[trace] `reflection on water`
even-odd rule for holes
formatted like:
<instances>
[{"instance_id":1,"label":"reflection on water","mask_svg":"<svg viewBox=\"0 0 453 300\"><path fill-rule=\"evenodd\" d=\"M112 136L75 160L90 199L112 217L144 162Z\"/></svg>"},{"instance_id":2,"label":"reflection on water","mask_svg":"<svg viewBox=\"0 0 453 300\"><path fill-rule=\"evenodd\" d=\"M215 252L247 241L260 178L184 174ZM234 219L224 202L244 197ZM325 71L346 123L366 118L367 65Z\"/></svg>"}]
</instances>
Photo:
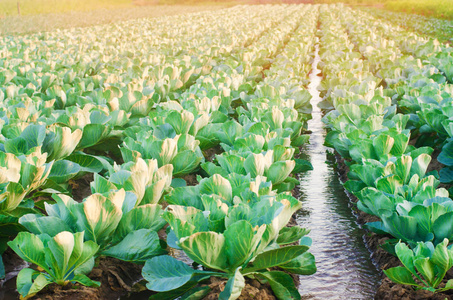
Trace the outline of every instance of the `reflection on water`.
<instances>
[{"instance_id":1,"label":"reflection on water","mask_svg":"<svg viewBox=\"0 0 453 300\"><path fill-rule=\"evenodd\" d=\"M300 292L307 299L373 299L375 293L380 280L379 273L371 261L370 254L363 241L363 232L355 222L356 220L349 206L349 201L339 180L333 165L333 155L327 156L328 149L323 145L325 138L325 130L321 120L322 114L316 103L321 101L317 88L321 79L317 65L319 58L316 49L316 56L313 66L313 71L310 76L311 82L309 89L312 95L313 117L308 123L308 130L312 131L310 142L303 151L314 167L312 171L306 172L300 175L300 189L303 208L297 215L297 221L300 226L310 228L312 232L308 235L313 239L313 244L309 251L315 256L318 272L311 276L301 276Z\"/></svg>"}]
</instances>

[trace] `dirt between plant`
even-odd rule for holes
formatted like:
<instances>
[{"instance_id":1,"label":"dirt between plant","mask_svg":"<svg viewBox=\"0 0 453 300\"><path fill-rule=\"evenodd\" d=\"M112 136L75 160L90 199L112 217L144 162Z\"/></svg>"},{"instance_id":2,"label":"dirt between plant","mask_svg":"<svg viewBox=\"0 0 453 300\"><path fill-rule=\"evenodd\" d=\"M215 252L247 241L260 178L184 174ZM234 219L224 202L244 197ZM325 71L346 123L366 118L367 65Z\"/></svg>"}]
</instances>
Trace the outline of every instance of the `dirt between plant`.
<instances>
[{"instance_id":1,"label":"dirt between plant","mask_svg":"<svg viewBox=\"0 0 453 300\"><path fill-rule=\"evenodd\" d=\"M432 158L432 159L428 167L427 172L436 171L438 171L439 172L442 168L446 167L444 165L437 160L438 155L440 154L441 150L437 149L431 154ZM453 185L449 184L440 183L438 187L439 188L444 188L448 190L448 189L452 187L452 186Z\"/></svg>"},{"instance_id":2,"label":"dirt between plant","mask_svg":"<svg viewBox=\"0 0 453 300\"><path fill-rule=\"evenodd\" d=\"M2 258L4 263L5 269L5 274L8 274L17 271L18 266L22 265L25 263L11 248L7 248L5 252L3 253Z\"/></svg>"},{"instance_id":3,"label":"dirt between plant","mask_svg":"<svg viewBox=\"0 0 453 300\"><path fill-rule=\"evenodd\" d=\"M196 174L188 174L182 177L182 180L183 178L186 182L186 185L189 186L194 186L198 184L197 178Z\"/></svg>"},{"instance_id":4,"label":"dirt between plant","mask_svg":"<svg viewBox=\"0 0 453 300\"><path fill-rule=\"evenodd\" d=\"M382 279L381 284L378 288L374 299L385 300L392 300L396 299L407 300L438 300L453 299L453 291L449 291L442 293L434 294L428 291L420 290L416 291L413 287L394 283L382 273ZM402 266L398 258L390 254L379 246L392 237L388 235L379 235L364 229L366 232L364 240L371 253L371 257L374 263L378 266L380 270L385 270L392 267ZM359 199L347 191L346 192L353 205L352 208L359 224L362 225L368 222L380 221L378 217L367 214L357 209L355 205ZM337 171L342 184L348 180L347 173L349 172L349 168L345 163L343 158L335 151L335 155L337 166ZM437 160L436 155L429 166L427 171L438 170L443 167ZM453 268L447 274L441 286L443 286L449 279L453 279Z\"/></svg>"},{"instance_id":5,"label":"dirt between plant","mask_svg":"<svg viewBox=\"0 0 453 300\"><path fill-rule=\"evenodd\" d=\"M246 284L241 293L239 300L275 300L277 299L273 294L272 290L268 284L262 284L257 280L253 280L246 277ZM210 282L208 285L211 289L208 295L203 298L205 300L215 300L219 299L219 295L224 289L226 284L226 280L219 278L211 277Z\"/></svg>"},{"instance_id":6,"label":"dirt between plant","mask_svg":"<svg viewBox=\"0 0 453 300\"><path fill-rule=\"evenodd\" d=\"M88 276L93 280L100 281L102 285L98 288L87 287L83 286L70 284L66 286L60 286L56 284L49 285L41 292L29 299L36 300L93 300L116 299L132 290L132 286L137 280L137 278L141 278L141 266L136 264L130 263L107 257L101 257L97 265Z\"/></svg>"},{"instance_id":7,"label":"dirt between plant","mask_svg":"<svg viewBox=\"0 0 453 300\"><path fill-rule=\"evenodd\" d=\"M71 187L71 191L74 200L80 202L84 199L92 194L91 189L90 183L94 181L94 177L93 173L89 173L84 176L76 180L69 180L69 186Z\"/></svg>"},{"instance_id":8,"label":"dirt between plant","mask_svg":"<svg viewBox=\"0 0 453 300\"><path fill-rule=\"evenodd\" d=\"M215 159L215 155L217 155L223 153L224 151L220 145L218 145L211 148L207 149L203 151L203 154L206 160L207 161L211 162Z\"/></svg>"},{"instance_id":9,"label":"dirt between plant","mask_svg":"<svg viewBox=\"0 0 453 300\"><path fill-rule=\"evenodd\" d=\"M88 276L93 280L100 281L102 285L98 288L94 288L82 286L78 284L69 284L63 287L56 284L50 285L29 300L97 300L118 299L124 295L128 295L128 299L133 299L134 293L140 292L143 288L142 283L137 281L142 280L141 272L142 266L107 257L102 257L97 265ZM268 283L261 283L257 280L246 278L246 284L238 300L276 300L271 287ZM207 300L219 299L219 294L224 290L227 280L211 276L207 284L202 284L202 286L208 285L212 290L202 299ZM298 278L295 274L292 279L298 284ZM154 293L150 291L145 292L150 295Z\"/></svg>"}]
</instances>

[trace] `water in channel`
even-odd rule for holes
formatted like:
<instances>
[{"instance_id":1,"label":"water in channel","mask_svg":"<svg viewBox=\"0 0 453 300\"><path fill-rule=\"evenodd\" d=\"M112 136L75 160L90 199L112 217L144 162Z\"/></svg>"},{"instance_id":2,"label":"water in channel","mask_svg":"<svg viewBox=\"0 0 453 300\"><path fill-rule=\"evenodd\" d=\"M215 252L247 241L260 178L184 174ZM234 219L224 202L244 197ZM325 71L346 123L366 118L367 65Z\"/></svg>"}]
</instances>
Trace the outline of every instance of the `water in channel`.
<instances>
[{"instance_id":1,"label":"water in channel","mask_svg":"<svg viewBox=\"0 0 453 300\"><path fill-rule=\"evenodd\" d=\"M302 209L297 214L296 220L299 226L311 229L310 236L313 241L310 251L316 258L317 272L310 276L301 276L299 290L304 299L373 299L380 280L380 275L370 258L370 254L363 241L364 231L355 223L356 219L349 206L349 200L340 182L334 167L334 158L328 154L328 148L323 145L326 133L321 119L323 115L317 105L320 100L318 89L321 79L317 66L319 59L317 44L310 81L309 90L313 97L311 101L313 107L312 118L308 123L308 129L312 132L310 136L310 144L303 149L302 158L310 160L314 168L313 170L299 175Z\"/></svg>"}]
</instances>

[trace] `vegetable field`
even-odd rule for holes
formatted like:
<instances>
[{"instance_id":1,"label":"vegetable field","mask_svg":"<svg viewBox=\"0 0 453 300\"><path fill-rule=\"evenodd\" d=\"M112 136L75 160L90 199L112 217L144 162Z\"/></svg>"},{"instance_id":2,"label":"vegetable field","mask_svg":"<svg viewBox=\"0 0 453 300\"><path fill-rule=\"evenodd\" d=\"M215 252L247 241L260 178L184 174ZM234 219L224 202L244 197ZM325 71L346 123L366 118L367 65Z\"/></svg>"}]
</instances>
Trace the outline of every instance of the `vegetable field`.
<instances>
[{"instance_id":1,"label":"vegetable field","mask_svg":"<svg viewBox=\"0 0 453 300\"><path fill-rule=\"evenodd\" d=\"M25 35L0 36L0 249L0 286L13 285L5 294L11 298L60 299L116 299L127 294L134 300L139 291L154 299L302 299L304 287L298 283L300 276L312 276L317 270L315 257L311 252L310 228L299 227L292 216L303 207L297 196L299 174L318 168L303 157L304 146L309 142L313 106L321 107L327 132L325 144L335 150L340 167L348 174L344 184L367 233L371 251L382 253L377 261L387 277L376 294L377 299L392 299L405 295L411 299L449 299L453 281L448 273L453 265L453 203L449 190L453 181L453 52L448 42L452 23L426 19L426 26L415 18L394 12L391 16L365 9L355 9L341 5L280 5L235 6L227 9L147 19L138 19L91 27L66 29ZM308 90L314 57L320 60L322 101L316 104Z\"/></svg>"}]
</instances>

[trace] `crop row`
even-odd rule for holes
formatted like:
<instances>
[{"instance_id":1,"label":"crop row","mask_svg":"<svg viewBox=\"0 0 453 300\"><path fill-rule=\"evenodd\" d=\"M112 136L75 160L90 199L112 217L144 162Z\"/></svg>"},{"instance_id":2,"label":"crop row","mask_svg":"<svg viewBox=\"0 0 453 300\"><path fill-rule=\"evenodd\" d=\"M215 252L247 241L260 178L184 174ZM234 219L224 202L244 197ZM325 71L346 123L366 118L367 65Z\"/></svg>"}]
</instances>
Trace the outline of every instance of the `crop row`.
<instances>
[{"instance_id":1,"label":"crop row","mask_svg":"<svg viewBox=\"0 0 453 300\"><path fill-rule=\"evenodd\" d=\"M453 251L446 247L453 236L452 202L446 189L438 188L439 182L436 172L427 173L433 149L427 146L415 147L410 144L411 135L416 136L414 115L401 114L397 90L411 81L412 76L421 80L425 76L446 81L445 74L432 65L424 64L418 59L403 53L399 50L404 42L401 32L395 32L389 24L376 25L370 16L341 6L322 14L322 21L324 73L326 77L324 84L326 99L324 107L331 105L334 109L325 116L324 120L331 129L325 142L334 147L345 160L349 168L348 179L344 186L358 198L357 208L381 220L365 224L367 228L379 234L389 234L395 238L388 240L381 247L398 256L404 266L389 269L384 271L393 281L432 291L442 291L451 288L451 282L439 287L446 273L452 266ZM419 38L410 33L406 32L405 39L412 41ZM382 34L379 28L386 28L391 39ZM341 47L344 51L332 53L331 47ZM340 43L334 39L341 35Z\"/></svg>"},{"instance_id":2,"label":"crop row","mask_svg":"<svg viewBox=\"0 0 453 300\"><path fill-rule=\"evenodd\" d=\"M363 8L364 11L378 18L383 19L391 23L405 28L411 31L415 31L421 34L429 35L442 41L451 41L451 37L453 32L452 22L448 20L444 20L436 18L422 16L422 15L411 14L395 12L380 10L365 8Z\"/></svg>"},{"instance_id":3,"label":"crop row","mask_svg":"<svg viewBox=\"0 0 453 300\"><path fill-rule=\"evenodd\" d=\"M440 171L440 179L444 184L453 182L452 171L453 161L450 157L453 147L451 142L453 134L452 129L453 124L451 119L452 113L451 91L453 87L451 83L453 79L452 67L453 63L452 48L447 44L442 44L430 38L421 37L414 34L406 35L401 27L386 24L386 26L373 26L374 31L383 38L393 40L402 51L401 58L398 65L407 68L403 74L396 68L386 67L387 72L385 77L399 82L392 87L400 110L411 117L410 126L418 134L417 145L433 145L437 148L443 148L438 157L438 161L447 166ZM416 64L409 62L413 57L417 57ZM382 50L377 47L378 51Z\"/></svg>"},{"instance_id":4,"label":"crop row","mask_svg":"<svg viewBox=\"0 0 453 300\"><path fill-rule=\"evenodd\" d=\"M19 43L11 38L5 38L4 56L2 60L2 73L0 95L2 110L1 114L2 150L18 155L27 153L34 147L41 146L47 154L46 161L57 160L69 156L76 149L86 149L107 141L119 142L125 128L136 122L138 118L149 113L154 103L165 99L165 93L158 94L159 87L165 86L164 90L169 90L172 80L177 81L179 76L174 76L174 69L179 70L172 65L159 65L154 56L150 55L148 63L142 56L139 43L126 43L117 47L132 45L137 48L118 56L118 49L111 47L112 54L106 50L103 54L111 67L99 62L100 48L92 45L104 43L91 41L83 48L84 43L78 40L87 37L100 37L99 33L85 33L80 29L75 35L73 31L65 31L66 40L56 41L58 33L26 36ZM86 171L73 165L71 171L56 172L55 179L62 173L67 177L60 180L63 182L71 178L68 174L81 175L75 170ZM185 54L180 57L193 69L198 63ZM139 26L132 22L132 26L124 26L124 35L129 27L132 36L142 33L133 29ZM3 202L6 211L11 211L23 197L18 197L14 206ZM268 14L263 15L262 23L254 26L263 29L268 21ZM135 67L127 55L141 57L135 59ZM123 69L118 66L124 61L127 67ZM191 48L198 49L202 45L198 43ZM27 193L38 187L31 185ZM98 27L97 30L103 31L110 28ZM76 64L72 55L80 59ZM70 163L59 163L63 168ZM156 72L149 72L150 67L155 68ZM104 34L105 39L109 40L111 36ZM190 17L182 23L191 22ZM256 30L256 36L263 30ZM106 30L114 34L116 30ZM84 161L90 159L83 155ZM213 30L214 38L218 33ZM46 60L52 56L55 60ZM96 30L88 27L87 31ZM138 70L135 77L133 70ZM212 50L218 49L217 44ZM189 77L184 72L183 77ZM39 44L39 40L46 41ZM163 83L156 85L156 81ZM163 53L158 56L165 57ZM83 59L84 54L88 59ZM90 51L88 47L95 49Z\"/></svg>"},{"instance_id":5,"label":"crop row","mask_svg":"<svg viewBox=\"0 0 453 300\"><path fill-rule=\"evenodd\" d=\"M375 34L366 41L372 50L364 53L371 60L377 62L381 59L392 57L387 63L383 63L379 68L380 76L385 79L385 84L393 88L392 97L398 101L398 109L410 116L409 127L415 131L418 136L417 145L433 145L443 149L437 160L448 166L440 171L440 182L448 183L452 181L451 174L451 168L452 162L448 159L448 155L451 151L451 146L449 142L451 138L451 112L451 104L449 92L452 88L450 67L452 59L451 54L451 48L447 45L439 44L434 40L418 36L414 34L405 34L401 28L376 22L370 22L369 30L373 30ZM385 50L386 45L392 41L398 49Z\"/></svg>"},{"instance_id":6,"label":"crop row","mask_svg":"<svg viewBox=\"0 0 453 300\"><path fill-rule=\"evenodd\" d=\"M121 100L123 106L146 115L148 107L143 102L151 106L154 102L165 101L168 94L185 88L203 73L209 72L219 58L254 42L263 32L279 22L290 13L277 8L277 17L269 18L273 12L270 8L259 13L253 11L243 15L240 8L206 16L197 14L181 19L165 18L154 23L149 21L131 21L112 25L25 36L18 42L14 37L2 39L2 75L0 79L3 89L2 97L20 99L24 97L37 96L44 100L56 99L55 108L60 109L78 104L82 107L87 103L105 104L115 98ZM214 21L219 18L224 18L228 14L234 16L220 26ZM201 27L195 20L201 19L215 26ZM186 40L179 37L190 33L191 38ZM256 22L246 22L248 17L254 17ZM246 30L251 33L247 39L242 30ZM100 86L105 86L103 93L99 93Z\"/></svg>"},{"instance_id":7,"label":"crop row","mask_svg":"<svg viewBox=\"0 0 453 300\"><path fill-rule=\"evenodd\" d=\"M214 276L228 279L221 297L236 300L245 284L244 275L269 283L278 299L301 298L289 274L281 271L267 271L277 266L286 272L305 275L316 271L313 256L307 251L311 243L306 230L298 227L285 227L292 215L302 204L289 193L298 182L291 174L311 168L308 162L292 157L308 137L301 134L311 110L308 93L304 90L319 8L312 6L280 5L260 9L244 6L207 14L196 14L150 21L140 20L111 25L2 39L0 90L0 195L1 253L8 246L23 259L39 267L21 269L17 279L17 289L22 296L32 296L52 282L63 285L69 282L92 286L101 284L86 276L94 266L95 258L107 256L144 265L143 274L149 289L174 296L209 293L209 287L195 288L199 282ZM71 198L71 182L94 172L90 195L81 200ZM183 251L204 270L194 269L166 254L166 245ZM186 178L197 173L196 185L187 185ZM167 223L165 244L157 234ZM209 148L219 152L215 157L207 155ZM282 72L290 62L293 66L292 72ZM290 61L300 56L295 65ZM245 22L252 15L253 22Z\"/></svg>"},{"instance_id":8,"label":"crop row","mask_svg":"<svg viewBox=\"0 0 453 300\"><path fill-rule=\"evenodd\" d=\"M169 222L173 231L168 236L175 236L180 242L179 246L189 257L193 258L191 251L180 239L186 239L203 244L210 256L218 258L211 267L224 273L205 275L225 277L229 279L226 288L237 297L244 284L244 276L260 279L266 279L271 285L277 297L283 299L300 297L290 278L287 274L278 271L262 272L257 270L275 266L277 261L271 262L268 257L277 255L280 267L294 273L309 274L315 272L313 255L305 252L310 240L306 236L300 246L279 247L295 242L308 232L297 227L287 228L283 227L288 221L293 212L301 207L298 201L287 193L298 182L288 174L306 167L306 162L292 160L295 149L303 140L294 138L300 135L303 123L297 120L298 113L293 107L294 101L279 99L270 99L257 95L250 101L245 101L236 109L238 121L231 119L221 125L221 134L216 135L224 152L215 156L214 162L207 162L201 166L211 177L199 180L199 185L176 188L166 199L174 216ZM229 260L232 254L217 244L232 243L235 237L243 233L252 232L248 229L259 225L260 229L250 235L261 239L261 244L253 247L245 255ZM207 209L225 219L226 229L193 222L194 228L192 232L184 232L177 219L186 221L188 218L181 216L189 212L199 214ZM161 285L159 281L155 280L157 267L162 264L163 257L157 257L145 264L144 277L151 280L148 287L154 290L175 288L175 286ZM219 213L208 197L206 186L208 181L210 186L209 190L218 189L222 190L219 194L227 204L224 208L225 212ZM284 33L280 36L272 32L272 37L266 39L272 45L279 45L278 41L294 29L299 19L290 21L281 27ZM255 60L244 66L244 72L249 68L254 69L272 56L260 56L260 52L250 54ZM283 49L269 47L266 55L279 52L279 57L283 57L289 44ZM246 218L252 226L246 224L231 223L239 214ZM302 251L286 265L282 255L295 257L291 252L298 249ZM296 45L303 35L293 34ZM316 18L316 14L311 13L311 25ZM254 194L243 190L246 185ZM204 260L202 264L209 267L209 261ZM188 287L197 284L195 279ZM279 68L274 62L271 68ZM264 228L263 223L272 222ZM273 243L272 239L277 239L277 244ZM278 213L283 204L283 211ZM264 234L259 231L265 228ZM227 263L221 260L226 257ZM220 297L228 297L222 293ZM193 231L198 232L189 236ZM282 285L283 289L275 286ZM200 273L192 270L194 274Z\"/></svg>"}]
</instances>

